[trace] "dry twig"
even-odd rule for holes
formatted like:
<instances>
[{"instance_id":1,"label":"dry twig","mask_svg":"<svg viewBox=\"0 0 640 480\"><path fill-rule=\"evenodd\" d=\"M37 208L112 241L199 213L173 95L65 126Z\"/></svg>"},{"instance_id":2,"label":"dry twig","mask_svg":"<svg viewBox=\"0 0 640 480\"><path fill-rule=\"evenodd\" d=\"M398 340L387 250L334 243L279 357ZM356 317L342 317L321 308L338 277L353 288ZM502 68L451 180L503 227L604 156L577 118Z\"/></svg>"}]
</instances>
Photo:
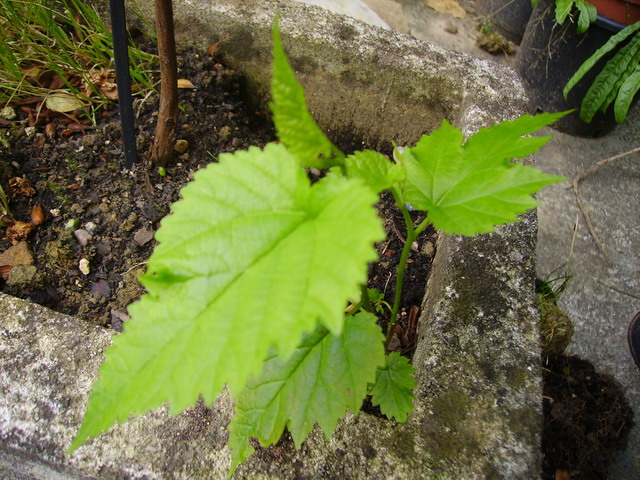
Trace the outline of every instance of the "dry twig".
<instances>
[{"instance_id":1,"label":"dry twig","mask_svg":"<svg viewBox=\"0 0 640 480\"><path fill-rule=\"evenodd\" d=\"M607 164L633 154L640 153L640 147L631 150L599 161L573 179L572 185L578 206L584 216L588 229L598 248L608 263L611 264L612 262L605 249L600 239L596 233L592 223L579 194L579 182L583 180L586 177Z\"/></svg>"}]
</instances>

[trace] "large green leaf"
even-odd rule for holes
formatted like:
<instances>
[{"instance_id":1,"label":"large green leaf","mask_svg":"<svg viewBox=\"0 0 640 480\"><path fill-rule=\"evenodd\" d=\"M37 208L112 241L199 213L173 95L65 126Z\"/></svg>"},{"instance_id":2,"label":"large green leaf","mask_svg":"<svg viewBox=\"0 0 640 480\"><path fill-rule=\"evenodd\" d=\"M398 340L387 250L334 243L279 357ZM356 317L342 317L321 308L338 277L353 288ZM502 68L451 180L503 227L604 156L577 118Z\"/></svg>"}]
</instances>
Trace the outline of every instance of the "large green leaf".
<instances>
[{"instance_id":1,"label":"large green leaf","mask_svg":"<svg viewBox=\"0 0 640 480\"><path fill-rule=\"evenodd\" d=\"M333 432L339 419L349 410L357 415L367 391L367 384L375 381L377 368L385 364L383 342L384 338L373 314L361 313L346 319L342 334L337 336L321 329L306 337L290 358L285 361L275 354L267 359L262 373L259 377L251 380L236 402L237 416L231 421L229 444L232 449L232 461L231 472L254 451L248 440L256 437L264 447L277 443L286 425L298 448L317 422L328 437Z\"/></svg>"},{"instance_id":2,"label":"large green leaf","mask_svg":"<svg viewBox=\"0 0 640 480\"><path fill-rule=\"evenodd\" d=\"M535 207L538 203L530 196L543 186L561 181L562 178L545 174L536 169L517 163L512 164L508 159L524 157L534 152L551 137L522 137L556 121L562 114L544 114L533 117L527 115L510 122L504 122L487 129L482 129L464 144L462 132L444 121L441 127L430 135L423 136L414 148L404 149L401 155L407 174L403 199L417 209L426 210L434 226L446 232L468 235L492 231L495 226L518 220L516 215Z\"/></svg>"},{"instance_id":3,"label":"large green leaf","mask_svg":"<svg viewBox=\"0 0 640 480\"><path fill-rule=\"evenodd\" d=\"M149 292L130 308L131 318L125 325L125 332L115 337L93 389L84 422L71 448L133 414L138 414L169 401L171 413L179 412L202 395L208 403L213 401L226 382L234 393L243 388L249 375L258 373L271 345L285 358L293 352L305 331L313 331L319 321L336 335L342 331L344 307L348 299L359 299L360 285L366 281L367 263L377 258L372 244L384 238L381 223L372 205L378 198L362 182L335 175L311 185L297 159L280 144L270 144L263 150L253 147L249 151L220 155L220 164L212 164L196 174L194 181L182 190L183 199L177 202L157 233L159 243L148 263L148 273L141 279Z\"/></svg>"},{"instance_id":4,"label":"large green leaf","mask_svg":"<svg viewBox=\"0 0 640 480\"><path fill-rule=\"evenodd\" d=\"M335 147L318 126L308 110L303 87L297 81L283 48L280 36L278 19L275 20L273 30L273 40L274 44L271 87L273 100L271 107L274 122L278 136L281 142L285 144L292 153L300 158L301 162L306 166L324 169L343 164L344 160L343 154Z\"/></svg>"},{"instance_id":5,"label":"large green leaf","mask_svg":"<svg viewBox=\"0 0 640 480\"><path fill-rule=\"evenodd\" d=\"M375 406L379 405L382 413L389 418L394 418L399 422L405 422L408 414L413 410L413 401L414 397L413 390L416 386L416 381L414 375L415 370L407 358L402 356L397 352L392 352L386 359L385 366L378 369L376 381L372 389L372 404Z\"/></svg>"}]
</instances>

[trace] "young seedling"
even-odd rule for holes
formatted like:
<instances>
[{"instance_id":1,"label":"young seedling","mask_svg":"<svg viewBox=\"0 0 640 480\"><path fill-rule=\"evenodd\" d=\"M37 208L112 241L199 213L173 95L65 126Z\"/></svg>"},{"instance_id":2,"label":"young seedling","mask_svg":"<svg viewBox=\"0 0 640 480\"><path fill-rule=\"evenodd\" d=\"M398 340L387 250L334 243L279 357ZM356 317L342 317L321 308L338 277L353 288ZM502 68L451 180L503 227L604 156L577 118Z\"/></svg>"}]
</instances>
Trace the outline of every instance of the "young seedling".
<instances>
[{"instance_id":1,"label":"young seedling","mask_svg":"<svg viewBox=\"0 0 640 480\"><path fill-rule=\"evenodd\" d=\"M415 146L396 153L396 162L371 149L345 155L322 132L309 113L302 87L298 84L283 49L276 20L273 31L274 47L271 108L280 142L225 155L196 174L156 234L158 244L141 279L149 292L129 308L131 318L108 350L71 451L116 423L167 403L173 415L202 398L210 405L226 384L236 400L236 416L229 426L232 455L231 473L254 451L248 440L256 437L264 447L276 443L286 427L299 447L316 423L329 436L347 410L357 415L367 391L384 414L402 423L412 411L413 367L399 354L385 355L384 339L366 288L367 263L377 259L374 244L385 236L374 205L381 191L390 189L407 223L407 240L397 271L399 293L412 242L430 224L446 233L469 235L492 231L496 225L517 221L517 215L537 205L531 194L562 179L509 160L532 154L550 137L523 137L558 119L561 115L526 116L482 130L465 141L461 132L444 121L438 130L422 137ZM414 228L406 204L429 214ZM326 176L311 184L304 167L327 170ZM397 292L388 329L392 330L400 303Z\"/></svg>"}]
</instances>

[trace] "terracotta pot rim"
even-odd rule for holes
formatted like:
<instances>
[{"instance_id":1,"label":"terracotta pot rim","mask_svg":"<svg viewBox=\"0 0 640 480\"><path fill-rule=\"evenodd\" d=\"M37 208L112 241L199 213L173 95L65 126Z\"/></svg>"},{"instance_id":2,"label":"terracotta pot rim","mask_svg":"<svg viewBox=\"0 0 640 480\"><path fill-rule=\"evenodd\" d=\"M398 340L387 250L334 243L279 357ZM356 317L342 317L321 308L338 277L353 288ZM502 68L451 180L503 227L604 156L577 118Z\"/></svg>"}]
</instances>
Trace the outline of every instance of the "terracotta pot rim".
<instances>
[{"instance_id":1,"label":"terracotta pot rim","mask_svg":"<svg viewBox=\"0 0 640 480\"><path fill-rule=\"evenodd\" d=\"M589 0L594 6L595 4L599 16L605 17L615 21L623 25L630 25L636 22L640 21L640 0Z\"/></svg>"}]
</instances>

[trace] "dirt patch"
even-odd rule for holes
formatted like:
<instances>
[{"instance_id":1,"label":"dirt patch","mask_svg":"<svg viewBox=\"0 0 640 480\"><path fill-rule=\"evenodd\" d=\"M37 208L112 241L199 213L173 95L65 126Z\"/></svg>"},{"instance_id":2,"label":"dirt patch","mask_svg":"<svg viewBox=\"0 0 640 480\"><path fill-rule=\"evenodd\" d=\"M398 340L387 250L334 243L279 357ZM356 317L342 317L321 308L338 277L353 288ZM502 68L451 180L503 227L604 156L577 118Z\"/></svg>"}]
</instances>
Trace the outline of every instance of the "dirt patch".
<instances>
[{"instance_id":1,"label":"dirt patch","mask_svg":"<svg viewBox=\"0 0 640 480\"><path fill-rule=\"evenodd\" d=\"M574 356L560 355L549 360L544 369L544 427L542 443L543 457L543 478L551 480L599 480L608 478L608 467L615 450L623 447L633 423L633 413L625 398L622 386L611 376L596 371L591 362Z\"/></svg>"},{"instance_id":2,"label":"dirt patch","mask_svg":"<svg viewBox=\"0 0 640 480\"><path fill-rule=\"evenodd\" d=\"M28 222L36 205L42 208L45 220L28 237L26 242L34 258L34 265L14 267L0 282L2 291L102 325L120 326L126 315L126 306L139 296L143 290L136 280L155 244L153 234L174 201L178 199L180 189L194 173L221 153L246 148L251 145L263 146L274 137L273 129L263 112L250 110L243 103L240 93L242 80L237 73L224 67L200 52L188 51L180 56L180 75L191 80L198 88L180 90L181 111L178 138L188 142L188 147L166 171L165 176L141 163L130 170L123 169L123 153L117 107L103 112L98 128L87 127L86 131L68 135L63 117L45 113L34 129L26 129L22 123L29 114L18 109L18 118L4 131L7 145L0 149L2 161L0 181L11 198L10 206L15 219ZM136 104L139 155L144 157L149 148L155 127L157 112L156 102ZM24 190L8 187L9 178L19 178L34 189L28 197ZM0 241L0 252L10 248L9 239Z\"/></svg>"}]
</instances>

